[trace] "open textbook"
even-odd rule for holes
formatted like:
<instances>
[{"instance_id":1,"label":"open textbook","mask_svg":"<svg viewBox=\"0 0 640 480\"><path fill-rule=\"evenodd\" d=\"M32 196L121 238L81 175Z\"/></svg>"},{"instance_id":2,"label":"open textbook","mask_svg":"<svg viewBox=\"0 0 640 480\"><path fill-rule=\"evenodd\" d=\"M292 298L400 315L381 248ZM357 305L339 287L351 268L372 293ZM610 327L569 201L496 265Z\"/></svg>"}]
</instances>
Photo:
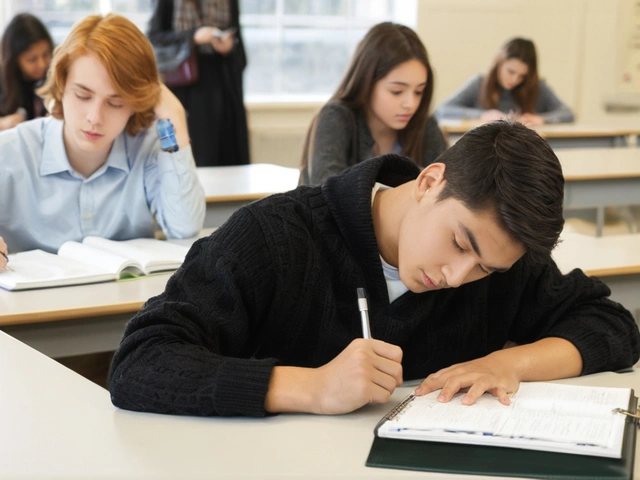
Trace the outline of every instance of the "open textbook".
<instances>
[{"instance_id":1,"label":"open textbook","mask_svg":"<svg viewBox=\"0 0 640 480\"><path fill-rule=\"evenodd\" d=\"M449 403L441 403L436 400L439 391L423 396L410 395L380 421L375 431L377 437L462 444L494 446L615 458L621 458L627 416L619 412L627 410L634 399L632 390L628 388L591 387L539 382L522 383L509 406L501 405L495 397L485 393L473 406L461 405L460 400L464 393L458 393Z\"/></svg>"},{"instance_id":2,"label":"open textbook","mask_svg":"<svg viewBox=\"0 0 640 480\"><path fill-rule=\"evenodd\" d=\"M65 242L59 249L57 255L40 250L33 250L9 255L9 271L0 273L0 287L9 290L19 290L111 281L177 269L182 263L188 251L188 247L150 238L144 238L120 241L88 236L81 243L73 241Z\"/></svg>"}]
</instances>

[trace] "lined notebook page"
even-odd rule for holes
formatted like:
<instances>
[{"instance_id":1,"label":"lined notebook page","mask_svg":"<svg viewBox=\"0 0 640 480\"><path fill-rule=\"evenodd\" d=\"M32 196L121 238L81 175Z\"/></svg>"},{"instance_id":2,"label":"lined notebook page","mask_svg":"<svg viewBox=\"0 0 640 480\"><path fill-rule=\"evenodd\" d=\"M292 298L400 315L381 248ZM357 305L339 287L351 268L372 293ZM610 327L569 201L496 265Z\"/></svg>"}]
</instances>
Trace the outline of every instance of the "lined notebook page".
<instances>
[{"instance_id":1,"label":"lined notebook page","mask_svg":"<svg viewBox=\"0 0 640 480\"><path fill-rule=\"evenodd\" d=\"M544 450L578 452L582 450L591 451L605 449L609 453L601 452L601 456L615 456L620 452L624 428L625 416L611 412L615 408L628 408L631 394L631 389L596 387L590 387L545 383L522 383L518 392L514 395L510 406L501 405L494 396L485 393L473 406L466 406L459 403L465 393L459 393L448 403L436 402L439 391L420 397L416 397L393 419L380 426L378 432L379 436L484 444L505 444L522 448L543 449L538 446L548 444Z\"/></svg>"}]
</instances>

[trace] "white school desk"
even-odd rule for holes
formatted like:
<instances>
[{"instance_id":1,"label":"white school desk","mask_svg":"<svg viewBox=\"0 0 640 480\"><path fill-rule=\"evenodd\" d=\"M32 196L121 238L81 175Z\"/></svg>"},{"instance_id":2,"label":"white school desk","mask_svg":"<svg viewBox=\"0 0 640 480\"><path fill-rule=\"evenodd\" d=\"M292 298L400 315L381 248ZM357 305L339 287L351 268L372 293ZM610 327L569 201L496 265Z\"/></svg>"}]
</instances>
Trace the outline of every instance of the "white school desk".
<instances>
[{"instance_id":1,"label":"white school desk","mask_svg":"<svg viewBox=\"0 0 640 480\"><path fill-rule=\"evenodd\" d=\"M271 194L284 192L297 188L299 176L299 169L269 164L247 164L249 165L212 167L197 167L197 174L205 192L207 207L204 228L219 227L236 210L242 206Z\"/></svg>"},{"instance_id":2,"label":"white school desk","mask_svg":"<svg viewBox=\"0 0 640 480\"><path fill-rule=\"evenodd\" d=\"M150 297L160 294L164 289L170 274L162 274L121 282L107 282L95 284L11 292L0 289L0 329L53 358L115 350L119 344L126 324Z\"/></svg>"},{"instance_id":3,"label":"white school desk","mask_svg":"<svg viewBox=\"0 0 640 480\"><path fill-rule=\"evenodd\" d=\"M364 467L376 423L388 410L410 392L411 387L398 388L386 405L370 405L350 414L335 416L296 415L288 414L259 419L245 418L198 418L136 413L120 410L112 406L108 392L22 343L0 332L0 383L3 392L0 396L0 478L27 480L169 480L214 479L218 480L281 479L318 480L322 479L419 478L473 479L478 477ZM640 371L628 373L605 373L560 381L564 383L597 386L630 387L640 392ZM635 478L640 478L640 462L635 462ZM481 477L487 479L504 479L508 477Z\"/></svg>"},{"instance_id":4,"label":"white school desk","mask_svg":"<svg viewBox=\"0 0 640 480\"><path fill-rule=\"evenodd\" d=\"M569 123L544 125L533 128L554 148L609 147L622 147L635 145L640 134L640 122L624 125L589 124L581 123ZM483 124L476 120L443 120L438 123L451 144L455 143L462 135L472 128Z\"/></svg>"},{"instance_id":5,"label":"white school desk","mask_svg":"<svg viewBox=\"0 0 640 480\"><path fill-rule=\"evenodd\" d=\"M125 325L140 309L148 299L163 292L172 272L143 277L133 280L10 292L0 288L0 329L47 355L53 358L116 350L122 337ZM196 239L211 234L214 229L203 229L198 237L167 240L189 248Z\"/></svg>"},{"instance_id":6,"label":"white school desk","mask_svg":"<svg viewBox=\"0 0 640 480\"><path fill-rule=\"evenodd\" d=\"M623 206L640 204L640 150L632 148L626 149L596 148L562 150L557 153L563 166L566 184L565 199L565 208L596 208L599 235L604 221L604 206ZM296 188L299 174L298 169L266 164L251 164L249 165L222 167L198 167L198 175L205 191L207 206L205 227L218 227L236 210L242 206L273 193L285 192ZM546 128L558 127L554 125Z\"/></svg>"},{"instance_id":7,"label":"white school desk","mask_svg":"<svg viewBox=\"0 0 640 480\"><path fill-rule=\"evenodd\" d=\"M611 288L612 292L611 298L620 303L635 314L636 320L640 322L640 234L610 235L599 237L595 237L574 232L565 231L561 236L561 241L553 252L553 257L559 268L563 273L567 273L576 268L581 268L587 275L598 277Z\"/></svg>"},{"instance_id":8,"label":"white school desk","mask_svg":"<svg viewBox=\"0 0 640 480\"><path fill-rule=\"evenodd\" d=\"M162 293L170 274L164 274L123 282L113 282L17 292L10 292L0 289L0 329L54 358L59 357L115 350L119 344L126 323L142 306L148 298ZM636 313L636 318L640 321L640 269L640 234L617 235L595 237L573 233L562 233L563 242L554 250L554 258L562 272L567 273L574 268L582 268L588 275L601 277L612 290L612 298ZM194 239L188 239L176 242L188 246ZM211 230L205 229L201 236L210 234Z\"/></svg>"},{"instance_id":9,"label":"white school desk","mask_svg":"<svg viewBox=\"0 0 640 480\"><path fill-rule=\"evenodd\" d=\"M565 149L555 151L562 166L565 182L564 206L565 210L576 208L595 208L597 212L597 235L601 235L604 223L604 212L606 206L619 206L640 205L640 149L634 148L595 148L591 149Z\"/></svg>"}]
</instances>

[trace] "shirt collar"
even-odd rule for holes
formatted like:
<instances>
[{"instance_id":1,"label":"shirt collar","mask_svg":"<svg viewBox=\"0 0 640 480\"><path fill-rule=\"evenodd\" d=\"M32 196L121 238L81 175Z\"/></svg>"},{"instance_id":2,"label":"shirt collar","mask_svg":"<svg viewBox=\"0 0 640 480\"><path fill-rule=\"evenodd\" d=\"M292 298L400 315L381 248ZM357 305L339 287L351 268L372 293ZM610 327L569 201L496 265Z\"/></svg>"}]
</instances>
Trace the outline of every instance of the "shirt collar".
<instances>
[{"instance_id":1,"label":"shirt collar","mask_svg":"<svg viewBox=\"0 0 640 480\"><path fill-rule=\"evenodd\" d=\"M66 171L73 172L68 159L64 145L63 136L63 128L64 122L50 117L50 122L43 122L43 148L42 159L40 167L40 175L45 176L60 173ZM124 132L117 136L106 161L105 166L119 169L126 173L130 173L130 166L126 148L125 135Z\"/></svg>"},{"instance_id":2,"label":"shirt collar","mask_svg":"<svg viewBox=\"0 0 640 480\"><path fill-rule=\"evenodd\" d=\"M126 143L126 133L124 131L116 137L106 162L107 166L119 169L126 173L130 173L130 164L127 152Z\"/></svg>"},{"instance_id":3,"label":"shirt collar","mask_svg":"<svg viewBox=\"0 0 640 480\"><path fill-rule=\"evenodd\" d=\"M71 170L64 146L62 133L63 125L63 121L50 117L48 122L43 122L43 136L42 157L40 167L40 175L44 176Z\"/></svg>"}]
</instances>

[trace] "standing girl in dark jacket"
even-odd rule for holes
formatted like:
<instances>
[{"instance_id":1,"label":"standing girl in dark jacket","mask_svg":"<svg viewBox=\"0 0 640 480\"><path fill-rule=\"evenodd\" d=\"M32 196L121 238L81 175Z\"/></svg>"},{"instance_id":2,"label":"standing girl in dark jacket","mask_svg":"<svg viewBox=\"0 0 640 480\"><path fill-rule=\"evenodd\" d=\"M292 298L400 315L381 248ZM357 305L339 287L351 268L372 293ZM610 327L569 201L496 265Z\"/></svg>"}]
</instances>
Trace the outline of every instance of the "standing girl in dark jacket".
<instances>
[{"instance_id":1,"label":"standing girl in dark jacket","mask_svg":"<svg viewBox=\"0 0 640 480\"><path fill-rule=\"evenodd\" d=\"M248 132L243 97L242 73L247 63L240 30L238 0L157 0L151 20L148 36L153 45L163 45L188 41L198 52L199 79L194 85L172 88L173 93L180 99L188 114L188 125L194 157L198 166L249 164ZM219 37L214 34L220 31L227 31L229 36Z\"/></svg>"}]
</instances>

